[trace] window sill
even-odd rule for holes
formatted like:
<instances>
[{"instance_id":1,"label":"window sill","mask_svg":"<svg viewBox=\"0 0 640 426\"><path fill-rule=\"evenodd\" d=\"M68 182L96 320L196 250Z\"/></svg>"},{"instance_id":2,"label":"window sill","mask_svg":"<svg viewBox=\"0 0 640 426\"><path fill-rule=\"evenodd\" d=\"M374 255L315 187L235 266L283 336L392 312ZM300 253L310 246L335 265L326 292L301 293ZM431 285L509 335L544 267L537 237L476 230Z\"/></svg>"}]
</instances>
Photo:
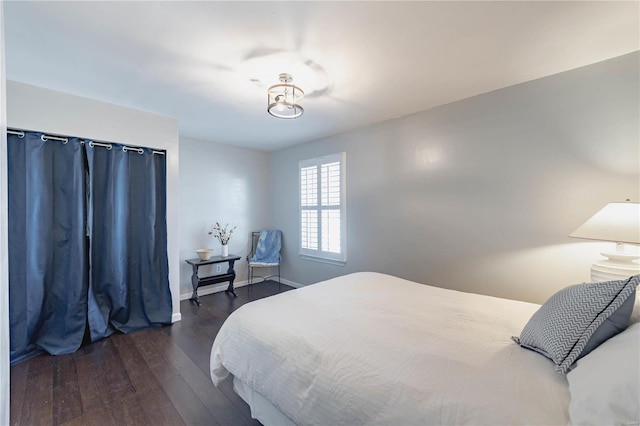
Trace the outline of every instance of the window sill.
<instances>
[{"instance_id":1,"label":"window sill","mask_svg":"<svg viewBox=\"0 0 640 426\"><path fill-rule=\"evenodd\" d=\"M322 263L340 266L345 266L346 264L346 259L345 261L330 259L312 256L304 254L300 254L301 259L306 260Z\"/></svg>"}]
</instances>

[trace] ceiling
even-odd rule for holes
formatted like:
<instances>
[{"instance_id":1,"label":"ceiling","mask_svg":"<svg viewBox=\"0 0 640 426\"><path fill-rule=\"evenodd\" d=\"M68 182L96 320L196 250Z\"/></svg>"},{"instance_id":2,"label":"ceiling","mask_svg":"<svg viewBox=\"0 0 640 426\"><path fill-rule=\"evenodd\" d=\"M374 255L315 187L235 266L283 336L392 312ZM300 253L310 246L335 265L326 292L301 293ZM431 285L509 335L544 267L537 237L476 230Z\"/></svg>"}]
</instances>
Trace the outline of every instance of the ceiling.
<instances>
[{"instance_id":1,"label":"ceiling","mask_svg":"<svg viewBox=\"0 0 640 426\"><path fill-rule=\"evenodd\" d=\"M268 151L274 150L408 114L508 86L583 66L639 50L639 2L586 2L578 1L504 2L398 2L212 2L143 2L4 1L7 79L13 80L178 118L180 135ZM279 72L289 72L306 93L303 116L295 121L272 118L266 111L266 87L277 82Z\"/></svg>"}]
</instances>

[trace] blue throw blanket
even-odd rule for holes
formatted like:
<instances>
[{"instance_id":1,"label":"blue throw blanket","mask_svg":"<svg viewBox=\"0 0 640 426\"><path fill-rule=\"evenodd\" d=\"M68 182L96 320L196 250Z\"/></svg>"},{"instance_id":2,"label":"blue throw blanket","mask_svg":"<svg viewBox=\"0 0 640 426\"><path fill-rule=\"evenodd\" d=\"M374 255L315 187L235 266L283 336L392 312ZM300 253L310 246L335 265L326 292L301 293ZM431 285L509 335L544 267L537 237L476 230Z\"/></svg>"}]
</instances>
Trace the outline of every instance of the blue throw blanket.
<instances>
[{"instance_id":1,"label":"blue throw blanket","mask_svg":"<svg viewBox=\"0 0 640 426\"><path fill-rule=\"evenodd\" d=\"M281 230L267 230L265 231L260 231L258 242L256 248L255 255L251 258L250 263L255 264L278 264L281 259L280 253L281 247Z\"/></svg>"}]
</instances>

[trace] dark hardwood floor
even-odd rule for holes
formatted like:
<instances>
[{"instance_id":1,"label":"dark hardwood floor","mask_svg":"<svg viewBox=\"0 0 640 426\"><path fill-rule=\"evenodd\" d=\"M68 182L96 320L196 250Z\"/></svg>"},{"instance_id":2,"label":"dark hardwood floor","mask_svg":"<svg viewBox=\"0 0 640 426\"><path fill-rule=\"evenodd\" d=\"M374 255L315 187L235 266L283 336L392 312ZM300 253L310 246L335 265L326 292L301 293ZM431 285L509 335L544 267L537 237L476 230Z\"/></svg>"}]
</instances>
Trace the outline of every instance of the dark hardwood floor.
<instances>
[{"instance_id":1,"label":"dark hardwood floor","mask_svg":"<svg viewBox=\"0 0 640 426\"><path fill-rule=\"evenodd\" d=\"M246 286L237 289L237 299L223 292L201 297L202 306L198 307L187 301L181 302L182 320L170 326L139 331L128 335L115 334L104 340L84 346L72 354L56 356L42 355L11 367L11 395L10 418L13 425L260 425L251 418L248 406L232 390L231 380L226 380L218 389L212 384L209 374L209 356L213 340L227 316L245 303L279 293L277 283L268 281L254 286L249 298ZM282 292L293 289L282 284Z\"/></svg>"}]
</instances>

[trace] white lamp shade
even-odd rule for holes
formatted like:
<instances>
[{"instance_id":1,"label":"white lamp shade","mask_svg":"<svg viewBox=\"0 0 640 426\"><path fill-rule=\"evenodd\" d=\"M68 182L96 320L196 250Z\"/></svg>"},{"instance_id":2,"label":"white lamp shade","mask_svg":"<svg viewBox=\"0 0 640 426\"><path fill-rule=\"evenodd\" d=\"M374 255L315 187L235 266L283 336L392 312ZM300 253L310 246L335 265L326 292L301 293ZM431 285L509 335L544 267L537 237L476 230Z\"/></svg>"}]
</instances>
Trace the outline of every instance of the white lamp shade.
<instances>
[{"instance_id":1,"label":"white lamp shade","mask_svg":"<svg viewBox=\"0 0 640 426\"><path fill-rule=\"evenodd\" d=\"M609 203L593 216L569 235L570 237L637 244L640 244L640 203L622 202L620 203Z\"/></svg>"}]
</instances>

